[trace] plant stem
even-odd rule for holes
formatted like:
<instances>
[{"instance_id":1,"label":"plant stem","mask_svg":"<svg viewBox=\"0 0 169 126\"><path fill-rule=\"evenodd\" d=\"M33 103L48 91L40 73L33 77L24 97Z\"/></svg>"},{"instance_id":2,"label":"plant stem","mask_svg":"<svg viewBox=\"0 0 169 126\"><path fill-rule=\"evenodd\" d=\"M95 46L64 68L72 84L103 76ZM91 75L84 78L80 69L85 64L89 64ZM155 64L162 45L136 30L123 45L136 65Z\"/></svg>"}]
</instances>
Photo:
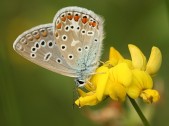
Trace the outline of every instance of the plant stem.
<instances>
[{"instance_id":1,"label":"plant stem","mask_svg":"<svg viewBox=\"0 0 169 126\"><path fill-rule=\"evenodd\" d=\"M143 114L135 100L131 98L128 96L129 99L131 103L135 109L142 121L144 125L145 126L150 126L149 122L147 120Z\"/></svg>"}]
</instances>

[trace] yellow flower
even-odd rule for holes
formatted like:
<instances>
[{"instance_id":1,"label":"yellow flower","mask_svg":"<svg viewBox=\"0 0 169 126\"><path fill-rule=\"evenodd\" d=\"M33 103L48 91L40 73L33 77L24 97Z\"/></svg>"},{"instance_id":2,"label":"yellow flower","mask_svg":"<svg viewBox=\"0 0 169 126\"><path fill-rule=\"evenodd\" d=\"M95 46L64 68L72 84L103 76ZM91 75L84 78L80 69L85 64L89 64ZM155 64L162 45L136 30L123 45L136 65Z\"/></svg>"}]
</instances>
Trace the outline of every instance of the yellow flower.
<instances>
[{"instance_id":1,"label":"yellow flower","mask_svg":"<svg viewBox=\"0 0 169 126\"><path fill-rule=\"evenodd\" d=\"M158 92L159 91L148 89L146 90L145 90L141 93L140 97L145 101L149 103L156 102L160 99L160 96Z\"/></svg>"},{"instance_id":2,"label":"yellow flower","mask_svg":"<svg viewBox=\"0 0 169 126\"><path fill-rule=\"evenodd\" d=\"M131 71L126 63L120 63L114 67L110 68L109 71L109 79L107 83L105 92L104 92L105 94L110 96L113 100L117 100L124 101L125 99L126 93L126 89L130 84L132 79L132 75Z\"/></svg>"},{"instance_id":3,"label":"yellow flower","mask_svg":"<svg viewBox=\"0 0 169 126\"><path fill-rule=\"evenodd\" d=\"M99 102L96 96L96 93L92 92L84 93L86 92L84 92L80 89L78 89L78 91L81 96L80 98L75 101L75 104L79 106L79 107L83 107L85 105L91 105L89 106L94 105L95 105Z\"/></svg>"},{"instance_id":4,"label":"yellow flower","mask_svg":"<svg viewBox=\"0 0 169 126\"><path fill-rule=\"evenodd\" d=\"M160 68L162 60L162 56L161 52L158 48L153 46L151 52L148 62L148 64L146 58L139 48L131 44L130 44L128 45L132 60L132 64L135 69L139 69L147 72L151 75L153 75L157 73Z\"/></svg>"},{"instance_id":5,"label":"yellow flower","mask_svg":"<svg viewBox=\"0 0 169 126\"><path fill-rule=\"evenodd\" d=\"M81 97L75 101L75 104L79 106L80 107L84 106L85 105L94 105L100 102L104 96L104 94L103 96L105 88L108 78L108 68L104 66L99 67L96 71L98 74L95 75L90 79L90 83L85 84L85 88L90 92L86 93L80 89L78 89L78 91Z\"/></svg>"},{"instance_id":6,"label":"yellow flower","mask_svg":"<svg viewBox=\"0 0 169 126\"><path fill-rule=\"evenodd\" d=\"M157 47L153 47L149 58L148 62L147 64L146 58L139 48L138 48L135 46L130 44L129 46L129 50L131 55L132 61L133 71L132 69L133 77L132 82L130 86L127 89L127 93L131 98L135 99L140 96L145 102L146 100L145 97L142 97L144 95L140 95L147 89L152 89L153 85L152 77L151 76L155 74L156 74L159 69L161 65L162 60L162 56L160 51ZM147 91L147 95L148 97L148 93L150 93L150 97L151 95L153 100L157 96L151 94L150 92L148 92ZM148 100L150 99L146 99ZM153 102L155 101L151 101ZM150 101L147 101L148 102Z\"/></svg>"},{"instance_id":7,"label":"yellow flower","mask_svg":"<svg viewBox=\"0 0 169 126\"><path fill-rule=\"evenodd\" d=\"M151 51L150 57L146 67L146 71L151 75L153 75L157 73L160 68L162 60L162 56L161 52L157 47L153 47Z\"/></svg>"},{"instance_id":8,"label":"yellow flower","mask_svg":"<svg viewBox=\"0 0 169 126\"><path fill-rule=\"evenodd\" d=\"M133 78L132 76L132 81L130 85L126 90L128 95L132 98L134 99L138 98L141 93L144 89L151 89L153 87L153 83L152 79L148 73L144 71L141 71L137 69L133 69L135 70L132 70Z\"/></svg>"},{"instance_id":9,"label":"yellow flower","mask_svg":"<svg viewBox=\"0 0 169 126\"><path fill-rule=\"evenodd\" d=\"M79 89L80 98L75 101L76 105L80 107L87 105L95 105L103 100L104 98L109 97L113 100L124 101L127 95L132 98L135 99L139 97L140 97L145 101L149 103L155 102L159 100L159 95L157 91L152 89L153 87L152 75L156 74L159 69L161 65L162 57L160 50L156 47L153 47L148 62L147 62L146 58L139 48L133 45L130 44L128 45L131 56L131 60L123 58L123 57L115 48L111 47L110 50L109 60L102 66L100 67L96 70L96 74L91 77L90 82L85 85L85 87L89 92L86 93Z\"/></svg>"},{"instance_id":10,"label":"yellow flower","mask_svg":"<svg viewBox=\"0 0 169 126\"><path fill-rule=\"evenodd\" d=\"M113 67L109 68L105 66L101 66L95 71L99 73L91 77L90 83L92 83L92 85L90 84L86 84L85 87L90 92L86 93L79 89L78 91L81 96L78 100L75 101L76 105L77 105L80 107L84 106L85 105L94 105L98 103L103 100L106 96L109 96L114 100L124 101L126 96L126 88L131 82L132 78L132 74L127 64L125 63L121 63Z\"/></svg>"}]
</instances>

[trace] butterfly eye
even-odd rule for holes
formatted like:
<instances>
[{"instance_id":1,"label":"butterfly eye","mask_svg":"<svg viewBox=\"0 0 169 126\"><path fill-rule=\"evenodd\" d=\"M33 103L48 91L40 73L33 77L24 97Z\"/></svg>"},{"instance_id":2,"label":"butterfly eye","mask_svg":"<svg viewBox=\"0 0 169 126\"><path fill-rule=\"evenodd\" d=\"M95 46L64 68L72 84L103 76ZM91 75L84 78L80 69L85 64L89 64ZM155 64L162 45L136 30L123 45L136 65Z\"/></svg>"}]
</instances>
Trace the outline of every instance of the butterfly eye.
<instances>
[{"instance_id":1,"label":"butterfly eye","mask_svg":"<svg viewBox=\"0 0 169 126\"><path fill-rule=\"evenodd\" d=\"M79 85L83 85L84 83L85 82L81 80L77 80L77 81Z\"/></svg>"}]
</instances>

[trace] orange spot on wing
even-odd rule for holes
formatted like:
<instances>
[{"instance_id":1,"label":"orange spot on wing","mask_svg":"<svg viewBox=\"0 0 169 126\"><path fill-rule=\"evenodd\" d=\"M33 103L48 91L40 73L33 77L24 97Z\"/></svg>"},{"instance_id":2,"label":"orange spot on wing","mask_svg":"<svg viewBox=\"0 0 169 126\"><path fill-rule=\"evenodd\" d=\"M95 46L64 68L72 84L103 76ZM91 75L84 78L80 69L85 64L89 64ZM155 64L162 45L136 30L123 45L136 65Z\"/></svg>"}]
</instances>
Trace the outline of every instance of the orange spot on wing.
<instances>
[{"instance_id":1,"label":"orange spot on wing","mask_svg":"<svg viewBox=\"0 0 169 126\"><path fill-rule=\"evenodd\" d=\"M67 18L70 20L72 20L73 16L72 15L68 15Z\"/></svg>"},{"instance_id":2,"label":"orange spot on wing","mask_svg":"<svg viewBox=\"0 0 169 126\"><path fill-rule=\"evenodd\" d=\"M58 29L61 29L62 24L60 23L56 25L57 30Z\"/></svg>"},{"instance_id":3,"label":"orange spot on wing","mask_svg":"<svg viewBox=\"0 0 169 126\"><path fill-rule=\"evenodd\" d=\"M57 31L56 33L55 31L55 36L58 37L59 36Z\"/></svg>"},{"instance_id":4,"label":"orange spot on wing","mask_svg":"<svg viewBox=\"0 0 169 126\"><path fill-rule=\"evenodd\" d=\"M94 27L98 24L95 22L96 21L92 22L92 26Z\"/></svg>"},{"instance_id":5,"label":"orange spot on wing","mask_svg":"<svg viewBox=\"0 0 169 126\"><path fill-rule=\"evenodd\" d=\"M40 35L38 34L34 37L37 39L41 38L40 37Z\"/></svg>"},{"instance_id":6,"label":"orange spot on wing","mask_svg":"<svg viewBox=\"0 0 169 126\"><path fill-rule=\"evenodd\" d=\"M46 30L40 33L43 35L41 36L46 37L47 35L47 31Z\"/></svg>"},{"instance_id":7,"label":"orange spot on wing","mask_svg":"<svg viewBox=\"0 0 169 126\"><path fill-rule=\"evenodd\" d=\"M89 25L92 26L92 23L94 22L89 22Z\"/></svg>"},{"instance_id":8,"label":"orange spot on wing","mask_svg":"<svg viewBox=\"0 0 169 126\"><path fill-rule=\"evenodd\" d=\"M27 39L31 41L33 41L33 36L31 35L27 35Z\"/></svg>"},{"instance_id":9,"label":"orange spot on wing","mask_svg":"<svg viewBox=\"0 0 169 126\"><path fill-rule=\"evenodd\" d=\"M66 20L66 16L60 18L62 19L60 20L65 21Z\"/></svg>"},{"instance_id":10,"label":"orange spot on wing","mask_svg":"<svg viewBox=\"0 0 169 126\"><path fill-rule=\"evenodd\" d=\"M74 18L75 21L78 21L80 17L75 15Z\"/></svg>"},{"instance_id":11,"label":"orange spot on wing","mask_svg":"<svg viewBox=\"0 0 169 126\"><path fill-rule=\"evenodd\" d=\"M83 17L82 19L82 23L86 24L85 23L89 20L88 19L87 17Z\"/></svg>"}]
</instances>

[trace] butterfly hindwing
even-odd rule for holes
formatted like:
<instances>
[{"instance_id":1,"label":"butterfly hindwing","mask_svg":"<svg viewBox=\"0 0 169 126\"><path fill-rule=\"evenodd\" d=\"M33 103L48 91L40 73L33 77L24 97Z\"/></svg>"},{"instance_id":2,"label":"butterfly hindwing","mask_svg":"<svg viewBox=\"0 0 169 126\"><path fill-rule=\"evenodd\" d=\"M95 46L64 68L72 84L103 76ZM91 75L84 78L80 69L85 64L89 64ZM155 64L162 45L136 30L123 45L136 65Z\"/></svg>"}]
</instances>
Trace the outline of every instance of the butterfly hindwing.
<instances>
[{"instance_id":1,"label":"butterfly hindwing","mask_svg":"<svg viewBox=\"0 0 169 126\"><path fill-rule=\"evenodd\" d=\"M77 76L74 70L68 65L60 52L56 43L56 41L53 36L53 24L44 24L46 25L41 25L33 28L21 34L15 41L13 45L15 51L27 59L33 62L38 65L55 72L60 74L72 77L77 77Z\"/></svg>"}]
</instances>

